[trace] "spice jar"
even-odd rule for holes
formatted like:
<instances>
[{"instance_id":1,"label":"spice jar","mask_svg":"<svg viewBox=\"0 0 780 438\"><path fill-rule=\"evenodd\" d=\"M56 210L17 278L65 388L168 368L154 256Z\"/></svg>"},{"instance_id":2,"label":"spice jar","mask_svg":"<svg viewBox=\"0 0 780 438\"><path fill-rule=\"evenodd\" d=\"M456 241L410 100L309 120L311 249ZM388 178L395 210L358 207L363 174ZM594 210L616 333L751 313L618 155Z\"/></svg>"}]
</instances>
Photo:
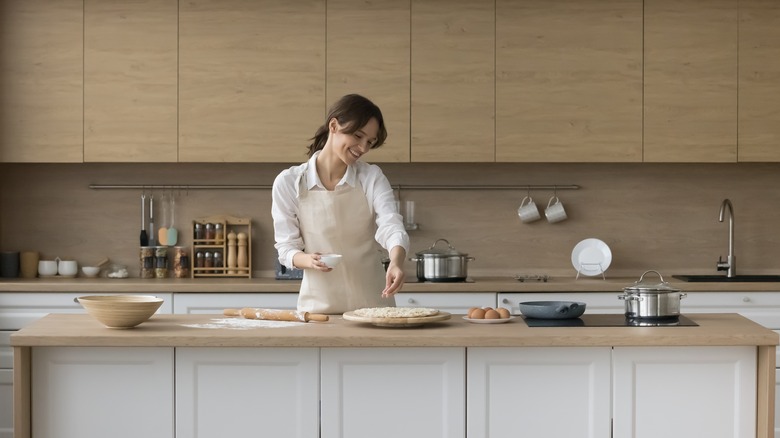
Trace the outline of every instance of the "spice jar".
<instances>
[{"instance_id":1,"label":"spice jar","mask_svg":"<svg viewBox=\"0 0 780 438\"><path fill-rule=\"evenodd\" d=\"M195 267L200 268L206 267L205 266L205 259L204 252L202 251L197 251L195 257L196 258L195 263Z\"/></svg>"},{"instance_id":2,"label":"spice jar","mask_svg":"<svg viewBox=\"0 0 780 438\"><path fill-rule=\"evenodd\" d=\"M185 278L190 276L190 266L189 255L186 247L174 247L174 256L173 269L175 278Z\"/></svg>"},{"instance_id":3,"label":"spice jar","mask_svg":"<svg viewBox=\"0 0 780 438\"><path fill-rule=\"evenodd\" d=\"M154 255L154 247L140 247L140 269L139 278L154 278L155 274L154 270L155 266Z\"/></svg>"},{"instance_id":4,"label":"spice jar","mask_svg":"<svg viewBox=\"0 0 780 438\"><path fill-rule=\"evenodd\" d=\"M214 240L215 238L215 229L214 224L208 222L205 226L205 239L208 240Z\"/></svg>"},{"instance_id":5,"label":"spice jar","mask_svg":"<svg viewBox=\"0 0 780 438\"><path fill-rule=\"evenodd\" d=\"M215 251L213 257L213 266L216 268L223 268L224 266L223 257L222 252L218 251ZM217 269L213 272L217 274L222 274L223 270L221 269Z\"/></svg>"},{"instance_id":6,"label":"spice jar","mask_svg":"<svg viewBox=\"0 0 780 438\"><path fill-rule=\"evenodd\" d=\"M155 249L155 278L166 278L168 274L168 269L167 246L156 246Z\"/></svg>"},{"instance_id":7,"label":"spice jar","mask_svg":"<svg viewBox=\"0 0 780 438\"><path fill-rule=\"evenodd\" d=\"M224 240L225 236L224 233L223 224L221 223L217 223L214 225L215 233L215 239L217 244L221 244Z\"/></svg>"},{"instance_id":8,"label":"spice jar","mask_svg":"<svg viewBox=\"0 0 780 438\"><path fill-rule=\"evenodd\" d=\"M204 267L207 268L213 268L214 264L213 254L212 253L207 251L204 255ZM211 273L211 270L209 270L209 273Z\"/></svg>"},{"instance_id":9,"label":"spice jar","mask_svg":"<svg viewBox=\"0 0 780 438\"><path fill-rule=\"evenodd\" d=\"M205 237L205 232L203 224L199 223L195 223L194 226L194 239L197 240L203 240Z\"/></svg>"}]
</instances>

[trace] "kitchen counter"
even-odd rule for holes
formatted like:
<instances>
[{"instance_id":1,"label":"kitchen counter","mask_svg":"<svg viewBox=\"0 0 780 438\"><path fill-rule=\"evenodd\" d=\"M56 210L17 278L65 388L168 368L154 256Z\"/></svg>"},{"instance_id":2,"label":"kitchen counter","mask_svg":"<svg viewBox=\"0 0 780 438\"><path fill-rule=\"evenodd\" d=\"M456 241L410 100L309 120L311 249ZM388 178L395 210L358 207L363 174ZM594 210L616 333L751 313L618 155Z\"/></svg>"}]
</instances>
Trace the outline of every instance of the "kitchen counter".
<instances>
[{"instance_id":1,"label":"kitchen counter","mask_svg":"<svg viewBox=\"0 0 780 438\"><path fill-rule=\"evenodd\" d=\"M11 335L11 344L15 346L38 347L42 346L117 347L141 346L172 347L449 347L508 347L553 346L569 347L598 346L773 346L778 345L778 334L737 314L702 314L688 315L700 326L682 327L583 327L529 328L519 316L505 324L475 324L465 321L461 315L453 315L451 319L411 328L387 328L344 320L339 316L332 316L327 323L282 323L277 326L239 330L227 328L194 328L186 325L207 324L224 317L220 315L154 315L150 320L131 330L109 330L88 315L62 314L50 314Z\"/></svg>"},{"instance_id":2,"label":"kitchen counter","mask_svg":"<svg viewBox=\"0 0 780 438\"><path fill-rule=\"evenodd\" d=\"M212 293L219 292L242 293L261 293L284 292L297 293L300 287L300 280L278 280L271 278L233 279L151 279L129 278L125 279L91 278L60 279L56 278L38 278L36 279L3 279L0 283L0 292L34 292L137 293L141 292L162 293ZM474 277L472 282L459 282L455 283L443 282L407 282L401 292L616 292L621 292L623 288L633 284L640 277L598 278L551 277L547 282L535 281L521 282L510 276L505 277ZM672 285L686 292L704 291L713 292L743 292L780 291L780 283L720 283L681 282L670 277L663 277Z\"/></svg>"},{"instance_id":3,"label":"kitchen counter","mask_svg":"<svg viewBox=\"0 0 780 438\"><path fill-rule=\"evenodd\" d=\"M10 336L14 351L15 438L31 438L33 423L41 436L53 436L76 424L92 425L94 435L105 427L82 413L101 408L109 400L121 400L115 409L104 411L102 422L132 430L123 436L175 436L180 427L224 430L225 424L262 423L269 435L284 436L289 426L307 419L308 436L344 436L325 420L319 423L320 413L351 406L334 417L353 424L383 406L393 406L395 414L405 418L417 413L415 427L432 429L423 436L471 436L463 430L463 417L491 419L517 403L516 391L542 378L548 390L564 394L574 383L587 389L581 405L567 406L569 414L595 409L603 414L578 420L605 433L615 426L624 437L649 415L654 422L656 409L670 405L665 391L687 384L686 394L712 391L747 396L751 403L736 403L718 396L693 405L681 397L671 401L684 414L686 430L698 429L714 408L725 413L711 429L724 430L737 423L741 430L719 436L772 437L774 420L775 354L779 335L737 314L689 314L699 326L673 327L528 327L520 317L503 324L473 324L454 314L451 319L411 328L387 328L344 320L338 315L323 323L265 322L268 326L248 329L209 328L221 315L157 315L132 330L108 330L88 315L50 314ZM486 378L494 365L526 378L513 387L511 382ZM245 368L259 381L264 396L273 398L281 410L269 409L250 387ZM550 415L549 409L564 410L558 402L534 404L534 412L522 412L530 418ZM663 364L637 375L631 370L645 356ZM217 399L230 406L213 412L196 408ZM141 407L145 418L155 418L153 433L135 420ZM668 382L664 374L678 363L683 381ZM637 395L606 390L614 380L620 388L644 388ZM663 397L655 397L646 384L657 379L664 385ZM649 403L648 415L638 419L631 414L637 403ZM551 364L565 365L571 372L564 376L545 372ZM385 388L382 397L365 397L364 387ZM445 420L457 432L449 435L439 429ZM352 370L348 381L340 380L344 366ZM396 378L376 372L391 368ZM489 403L479 397L482 393L495 397ZM92 383L111 382L110 389ZM245 406L255 406L249 419ZM695 379L704 372L711 380ZM120 371L125 377L119 382L115 377ZM627 407L610 412L610 406ZM504 434L514 427L510 421Z\"/></svg>"}]
</instances>

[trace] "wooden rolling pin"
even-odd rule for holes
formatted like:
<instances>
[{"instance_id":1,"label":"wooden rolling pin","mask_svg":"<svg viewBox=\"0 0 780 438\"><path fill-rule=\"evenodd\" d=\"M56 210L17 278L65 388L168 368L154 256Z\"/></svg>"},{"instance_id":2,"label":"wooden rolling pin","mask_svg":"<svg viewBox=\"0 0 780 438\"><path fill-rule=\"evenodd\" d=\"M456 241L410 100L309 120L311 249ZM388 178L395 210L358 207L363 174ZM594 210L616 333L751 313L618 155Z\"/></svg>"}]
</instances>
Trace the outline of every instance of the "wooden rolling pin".
<instances>
[{"instance_id":1,"label":"wooden rolling pin","mask_svg":"<svg viewBox=\"0 0 780 438\"><path fill-rule=\"evenodd\" d=\"M304 322L315 321L324 322L329 320L329 316L324 314L315 314L293 310L266 309L256 308L244 308L242 309L225 309L222 313L226 316L241 316L247 319L269 320L286 321L295 321Z\"/></svg>"}]
</instances>

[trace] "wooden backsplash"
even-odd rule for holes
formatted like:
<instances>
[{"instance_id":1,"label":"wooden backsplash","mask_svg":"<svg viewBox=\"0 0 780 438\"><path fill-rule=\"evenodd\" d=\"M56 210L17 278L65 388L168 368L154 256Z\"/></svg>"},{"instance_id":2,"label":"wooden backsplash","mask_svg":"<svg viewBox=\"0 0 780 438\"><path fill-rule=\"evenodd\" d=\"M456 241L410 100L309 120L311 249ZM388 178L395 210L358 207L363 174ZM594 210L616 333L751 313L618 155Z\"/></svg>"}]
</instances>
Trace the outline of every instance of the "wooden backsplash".
<instances>
[{"instance_id":1,"label":"wooden backsplash","mask_svg":"<svg viewBox=\"0 0 780 438\"><path fill-rule=\"evenodd\" d=\"M574 277L576 273L570 261L572 248L582 239L593 237L604 240L612 249L613 261L607 275L637 277L646 269L656 269L664 273L714 273L718 256L727 254L728 224L717 222L721 200L729 197L734 204L737 265L740 273L780 273L780 180L780 164L386 164L381 166L393 184L479 185L578 184L582 189L557 192L570 218L554 225L542 220L529 224L521 224L515 211L526 192L501 190L402 190L401 200L415 200L419 230L411 232L411 254L428 248L437 238L447 238L458 250L477 258L468 265L470 275L544 274ZM93 264L105 256L130 267L132 276L138 276L138 238L140 231L140 190L92 190L88 184L249 184L270 185L277 173L289 164L5 164L0 166L0 249L5 250L39 250L45 258L74 257L81 264ZM253 268L257 275L272 276L276 254L273 245L270 190L183 190L177 199L176 225L180 230L180 245L191 245L191 218L223 213L254 218ZM542 209L553 193L547 190L530 192ZM414 277L416 264L407 261L407 274Z\"/></svg>"}]
</instances>

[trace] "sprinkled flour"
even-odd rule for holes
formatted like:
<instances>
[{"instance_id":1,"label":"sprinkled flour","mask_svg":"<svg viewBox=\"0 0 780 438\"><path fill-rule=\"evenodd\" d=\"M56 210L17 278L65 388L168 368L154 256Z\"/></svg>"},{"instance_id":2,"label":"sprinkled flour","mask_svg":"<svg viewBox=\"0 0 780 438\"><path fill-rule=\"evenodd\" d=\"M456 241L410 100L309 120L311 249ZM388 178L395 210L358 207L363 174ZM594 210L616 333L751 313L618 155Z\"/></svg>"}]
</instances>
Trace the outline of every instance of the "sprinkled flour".
<instances>
[{"instance_id":1,"label":"sprinkled flour","mask_svg":"<svg viewBox=\"0 0 780 438\"><path fill-rule=\"evenodd\" d=\"M247 330L255 328L278 328L298 326L306 323L300 322L264 320L258 320L238 318L214 318L211 323L189 324L182 324L182 326L194 328L200 328L223 329L221 328L240 330Z\"/></svg>"}]
</instances>

